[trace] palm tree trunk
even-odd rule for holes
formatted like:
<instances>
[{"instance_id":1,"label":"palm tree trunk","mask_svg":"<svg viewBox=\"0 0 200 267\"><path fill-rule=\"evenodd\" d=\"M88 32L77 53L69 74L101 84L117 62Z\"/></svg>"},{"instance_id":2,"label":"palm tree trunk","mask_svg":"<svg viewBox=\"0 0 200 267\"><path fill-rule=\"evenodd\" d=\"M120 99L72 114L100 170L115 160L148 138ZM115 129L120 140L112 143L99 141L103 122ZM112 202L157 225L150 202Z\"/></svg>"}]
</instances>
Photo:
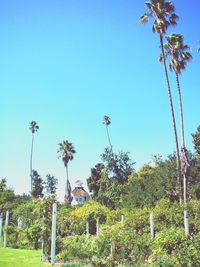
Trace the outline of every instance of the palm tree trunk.
<instances>
[{"instance_id":1,"label":"palm tree trunk","mask_svg":"<svg viewBox=\"0 0 200 267\"><path fill-rule=\"evenodd\" d=\"M71 204L71 199L72 201L71 196L71 187L69 182L68 167L68 163L66 166L66 176L67 178L65 190L65 197L64 199L67 204Z\"/></svg>"},{"instance_id":2,"label":"palm tree trunk","mask_svg":"<svg viewBox=\"0 0 200 267\"><path fill-rule=\"evenodd\" d=\"M110 147L112 153L112 146L110 137L108 129L108 125L106 125L106 127L107 135Z\"/></svg>"},{"instance_id":3,"label":"palm tree trunk","mask_svg":"<svg viewBox=\"0 0 200 267\"><path fill-rule=\"evenodd\" d=\"M31 192L32 190L32 171L33 171L32 167L32 163L33 151L34 137L34 133L32 133L32 139L31 148L30 163L30 170L31 184Z\"/></svg>"},{"instance_id":4,"label":"palm tree trunk","mask_svg":"<svg viewBox=\"0 0 200 267\"><path fill-rule=\"evenodd\" d=\"M178 91L179 101L180 108L181 124L181 129L182 143L182 147L185 148L185 143L184 128L184 123L183 112L182 99L180 86L179 77L178 73L176 71L176 79Z\"/></svg>"},{"instance_id":5,"label":"palm tree trunk","mask_svg":"<svg viewBox=\"0 0 200 267\"><path fill-rule=\"evenodd\" d=\"M187 201L187 185L186 176L187 175L183 174L183 195L184 203L188 202Z\"/></svg>"},{"instance_id":6,"label":"palm tree trunk","mask_svg":"<svg viewBox=\"0 0 200 267\"><path fill-rule=\"evenodd\" d=\"M172 118L172 122L173 126L175 143L176 149L177 170L177 179L178 193L180 202L182 202L182 198L180 182L181 173L180 166L180 160L179 147L177 134L175 117L174 112L173 103L172 99L170 86L169 79L167 71L165 55L164 51L163 42L163 38L161 34L160 35L160 41L162 52L164 68L165 75L167 86L168 94L170 105L171 114Z\"/></svg>"},{"instance_id":7,"label":"palm tree trunk","mask_svg":"<svg viewBox=\"0 0 200 267\"><path fill-rule=\"evenodd\" d=\"M68 167L68 165L66 165L66 166L66 171L67 183L69 180Z\"/></svg>"},{"instance_id":8,"label":"palm tree trunk","mask_svg":"<svg viewBox=\"0 0 200 267\"><path fill-rule=\"evenodd\" d=\"M184 126L184 118L183 113L182 98L180 86L179 77L178 73L176 71L176 80L178 92L179 101L180 111L181 128L182 147L183 150L185 150L185 143ZM184 202L185 204L187 199L186 192L187 188L186 183L187 185L186 179L186 175L184 172L183 177L183 196Z\"/></svg>"}]
</instances>

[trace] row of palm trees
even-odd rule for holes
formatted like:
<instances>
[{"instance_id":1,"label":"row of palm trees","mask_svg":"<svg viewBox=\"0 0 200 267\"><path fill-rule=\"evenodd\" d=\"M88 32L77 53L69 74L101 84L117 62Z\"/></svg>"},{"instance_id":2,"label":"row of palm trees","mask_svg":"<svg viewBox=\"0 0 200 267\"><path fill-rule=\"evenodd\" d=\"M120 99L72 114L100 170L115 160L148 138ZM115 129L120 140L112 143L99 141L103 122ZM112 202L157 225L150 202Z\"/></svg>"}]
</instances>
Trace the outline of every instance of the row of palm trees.
<instances>
[{"instance_id":1,"label":"row of palm trees","mask_svg":"<svg viewBox=\"0 0 200 267\"><path fill-rule=\"evenodd\" d=\"M185 144L184 129L183 107L182 102L181 90L179 81L181 72L186 68L186 64L192 57L188 51L190 48L189 46L184 44L183 35L174 33L170 36L166 37L167 42L168 43L164 44L164 38L169 26L175 26L177 23L178 17L175 13L175 7L172 2L165 0L151 0L145 4L149 10L144 15L140 17L140 22L143 24L147 22L150 17L153 18L153 32L158 34L160 42L161 53L160 60L163 64L165 77L166 79L167 89L170 107L174 134L176 152L177 166L177 192L179 196L180 201L182 201L182 182L181 177L183 177L183 197L185 203L186 201L186 175L189 165L187 157L187 152ZM179 151L179 145L173 103L170 84L166 61L168 57L170 58L169 62L169 66L170 70L174 72L176 76L176 80L178 92L180 112L181 132L181 137L182 142L181 151Z\"/></svg>"},{"instance_id":2,"label":"row of palm trees","mask_svg":"<svg viewBox=\"0 0 200 267\"><path fill-rule=\"evenodd\" d=\"M69 177L68 166L69 161L72 161L76 152L73 145L68 140L64 140L63 142L58 144L59 147L57 151L58 155L58 158L61 158L64 164L66 171L66 179L65 194L64 199L65 203L70 204L71 204L72 199L71 192L71 186L69 181ZM32 134L31 148L30 161L30 168L31 186L31 190L32 192L33 178L33 153L34 137L35 133L39 130L39 127L36 121L31 121L30 124L29 129L31 130ZM108 129L108 125L110 125L111 121L109 117L105 115L103 119L103 122L106 126L107 135L111 151L112 151L112 147Z\"/></svg>"},{"instance_id":3,"label":"row of palm trees","mask_svg":"<svg viewBox=\"0 0 200 267\"><path fill-rule=\"evenodd\" d=\"M65 140L64 139L63 143L58 143L59 147L57 151L58 155L58 158L61 158L63 162L66 169L66 177L67 177L65 190L65 194L64 199L65 203L70 204L72 200L71 193L71 188L69 180L68 167L68 165L69 161L73 160L74 156L74 155L76 152L73 146L69 141ZM32 134L31 148L30 161L30 168L31 186L31 190L32 192L33 182L33 151L34 139L34 135L39 129L39 127L36 121L31 121L30 124L29 129L31 130Z\"/></svg>"},{"instance_id":4,"label":"row of palm trees","mask_svg":"<svg viewBox=\"0 0 200 267\"><path fill-rule=\"evenodd\" d=\"M151 0L145 3L149 11L140 17L140 21L143 25L149 18L153 18L153 32L158 34L160 42L161 53L160 60L163 64L166 81L168 95L171 113L175 144L177 164L177 193L179 196L180 201L182 201L182 176L183 178L183 197L185 203L186 201L186 175L189 165L187 157L187 151L185 143L183 109L180 82L180 74L186 67L187 63L192 57L188 51L190 47L184 44L183 36L180 34L173 34L167 38L166 33L169 27L177 24L178 17L175 13L175 7L172 2L165 0ZM179 148L179 144L173 103L167 65L167 58L170 57L169 64L170 70L174 72L176 76L176 80L179 100L181 129L181 139L182 143L180 152ZM65 199L66 201L70 200L71 194L69 196L70 186L68 175L68 164L71 159L72 161L75 151L73 145L66 140L59 144L59 150L58 148L59 157L63 160L66 171L67 178ZM30 164L31 186L32 190L32 160L33 148L34 134L39 128L36 122L32 121L29 129L32 131L32 138L31 155ZM106 127L107 135L111 151L112 151L112 146L108 130L108 126L111 122L109 116L104 116L103 122ZM164 44L164 40L165 36L168 43Z\"/></svg>"}]
</instances>

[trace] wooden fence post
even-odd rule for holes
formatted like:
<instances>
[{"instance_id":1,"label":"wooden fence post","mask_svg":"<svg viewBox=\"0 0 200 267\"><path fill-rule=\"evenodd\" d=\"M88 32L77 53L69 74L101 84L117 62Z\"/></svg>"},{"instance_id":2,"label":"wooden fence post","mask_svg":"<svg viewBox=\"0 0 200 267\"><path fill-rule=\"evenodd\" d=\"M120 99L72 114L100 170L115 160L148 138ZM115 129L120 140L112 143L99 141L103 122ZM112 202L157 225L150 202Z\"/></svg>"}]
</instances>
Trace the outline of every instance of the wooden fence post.
<instances>
[{"instance_id":1,"label":"wooden fence post","mask_svg":"<svg viewBox=\"0 0 200 267\"><path fill-rule=\"evenodd\" d=\"M186 210L184 210L184 223L185 233L187 237L189 234L189 230L188 215L188 211Z\"/></svg>"},{"instance_id":2,"label":"wooden fence post","mask_svg":"<svg viewBox=\"0 0 200 267\"><path fill-rule=\"evenodd\" d=\"M7 244L7 229L4 230L4 248L6 248ZM9 220L9 211L6 211L6 217L5 224L5 228L8 226Z\"/></svg>"},{"instance_id":3,"label":"wooden fence post","mask_svg":"<svg viewBox=\"0 0 200 267\"><path fill-rule=\"evenodd\" d=\"M99 234L100 226L99 217L96 219L96 233L98 237Z\"/></svg>"},{"instance_id":4,"label":"wooden fence post","mask_svg":"<svg viewBox=\"0 0 200 267\"><path fill-rule=\"evenodd\" d=\"M86 226L86 234L89 235L89 221L87 219Z\"/></svg>"},{"instance_id":5,"label":"wooden fence post","mask_svg":"<svg viewBox=\"0 0 200 267\"><path fill-rule=\"evenodd\" d=\"M55 263L55 259L56 243L56 225L57 209L57 203L53 203L52 219L52 232L51 247L51 264L54 265Z\"/></svg>"},{"instance_id":6,"label":"wooden fence post","mask_svg":"<svg viewBox=\"0 0 200 267\"><path fill-rule=\"evenodd\" d=\"M125 215L121 214L121 222L122 226L124 222L124 216Z\"/></svg>"},{"instance_id":7,"label":"wooden fence post","mask_svg":"<svg viewBox=\"0 0 200 267\"><path fill-rule=\"evenodd\" d=\"M151 212L150 215L150 226L151 240L154 240L154 223L153 216L153 212Z\"/></svg>"}]
</instances>

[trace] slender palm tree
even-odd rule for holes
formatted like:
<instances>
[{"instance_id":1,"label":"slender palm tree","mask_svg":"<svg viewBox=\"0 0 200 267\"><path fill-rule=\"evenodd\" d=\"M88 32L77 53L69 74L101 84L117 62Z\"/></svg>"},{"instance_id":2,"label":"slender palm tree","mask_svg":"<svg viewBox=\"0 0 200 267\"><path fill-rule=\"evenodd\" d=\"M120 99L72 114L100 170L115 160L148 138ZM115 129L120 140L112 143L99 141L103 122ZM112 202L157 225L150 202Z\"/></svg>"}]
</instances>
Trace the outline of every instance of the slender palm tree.
<instances>
[{"instance_id":1,"label":"slender palm tree","mask_svg":"<svg viewBox=\"0 0 200 267\"><path fill-rule=\"evenodd\" d=\"M72 200L71 191L71 186L69 181L68 166L69 161L73 160L74 156L74 155L76 152L72 144L68 140L64 140L63 143L59 143L59 148L57 151L58 155L59 153L58 158L61 158L63 162L66 169L66 178L67 178L65 190L65 198L64 196L65 203L69 204L70 205Z\"/></svg>"},{"instance_id":2,"label":"slender palm tree","mask_svg":"<svg viewBox=\"0 0 200 267\"><path fill-rule=\"evenodd\" d=\"M32 175L33 171L32 167L33 151L34 137L35 131L36 133L39 129L39 127L36 121L31 121L30 123L29 130L31 130L32 134L31 150L30 159L30 168L31 184L31 192L32 190Z\"/></svg>"},{"instance_id":3,"label":"slender palm tree","mask_svg":"<svg viewBox=\"0 0 200 267\"><path fill-rule=\"evenodd\" d=\"M153 27L153 32L158 34L159 35L161 51L162 51L163 63L165 76L166 80L168 96L169 100L170 107L172 119L172 123L174 132L175 146L176 150L177 168L177 179L178 193L180 201L181 201L181 193L180 180L181 176L180 161L179 147L177 133L175 117L172 98L171 91L168 74L167 70L166 61L163 43L163 39L169 26L174 26L177 24L178 16L174 13L175 11L175 7L172 2L165 0L151 0L148 2L146 2L146 7L147 5L148 11L144 15L140 17L140 22L143 24L147 22L150 17L154 18Z\"/></svg>"},{"instance_id":4,"label":"slender palm tree","mask_svg":"<svg viewBox=\"0 0 200 267\"><path fill-rule=\"evenodd\" d=\"M192 57L192 56L188 51L190 48L190 46L184 44L184 40L183 35L179 34L173 34L167 37L166 36L167 42L168 43L164 44L165 54L166 57L170 56L169 66L171 71L174 71L176 78L179 102L180 111L181 131L181 138L182 142L181 153L181 171L183 178L183 197L185 203L186 201L186 175L189 165L189 163L187 157L187 152L185 144L184 123L183 108L181 91L180 84L180 75L182 71L186 68L187 63ZM160 59L162 62L162 55Z\"/></svg>"},{"instance_id":5,"label":"slender palm tree","mask_svg":"<svg viewBox=\"0 0 200 267\"><path fill-rule=\"evenodd\" d=\"M110 137L108 129L108 125L112 124L111 123L110 117L106 115L103 117L103 124L105 124L106 128L107 136L110 147L111 153L112 151L112 146Z\"/></svg>"}]
</instances>

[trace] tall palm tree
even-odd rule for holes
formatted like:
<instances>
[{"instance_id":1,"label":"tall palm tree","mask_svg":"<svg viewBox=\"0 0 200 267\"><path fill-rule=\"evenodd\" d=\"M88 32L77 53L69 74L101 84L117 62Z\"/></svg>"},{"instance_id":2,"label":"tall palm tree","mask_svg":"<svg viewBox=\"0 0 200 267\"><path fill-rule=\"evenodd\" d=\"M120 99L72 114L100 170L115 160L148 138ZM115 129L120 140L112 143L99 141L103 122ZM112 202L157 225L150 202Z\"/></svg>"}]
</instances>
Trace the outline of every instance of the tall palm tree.
<instances>
[{"instance_id":1,"label":"tall palm tree","mask_svg":"<svg viewBox=\"0 0 200 267\"><path fill-rule=\"evenodd\" d=\"M103 124L105 124L106 128L107 136L110 147L111 153L112 151L112 146L110 137L108 129L108 125L112 124L111 123L110 117L106 115L103 117Z\"/></svg>"},{"instance_id":2,"label":"tall palm tree","mask_svg":"<svg viewBox=\"0 0 200 267\"><path fill-rule=\"evenodd\" d=\"M64 140L63 143L59 143L59 149L57 150L58 156L58 158L61 158L63 162L66 169L66 176L67 178L65 190L65 198L64 196L65 203L69 204L70 205L72 200L71 191L71 186L69 181L68 166L69 161L73 160L74 156L74 155L76 152L72 144L68 140Z\"/></svg>"},{"instance_id":3,"label":"tall palm tree","mask_svg":"<svg viewBox=\"0 0 200 267\"><path fill-rule=\"evenodd\" d=\"M39 127L36 121L31 121L30 123L29 130L31 130L32 134L31 150L30 161L30 168L31 184L31 192L32 190L32 177L33 171L32 167L33 151L34 137L35 131L36 133L39 129Z\"/></svg>"},{"instance_id":4,"label":"tall palm tree","mask_svg":"<svg viewBox=\"0 0 200 267\"><path fill-rule=\"evenodd\" d=\"M147 5L148 11L144 15L140 17L140 22L143 24L147 22L150 17L154 18L153 27L153 32L158 34L159 35L161 51L162 51L163 63L165 76L166 80L168 95L170 107L172 119L172 123L174 132L175 145L176 149L177 169L177 175L178 193L180 201L181 201L181 192L180 181L181 175L180 164L180 160L179 147L177 133L174 111L172 98L171 91L168 74L166 65L166 61L163 43L163 39L169 26L173 26L176 25L176 21L178 20L178 16L174 13L175 11L175 7L172 2L165 0L151 0L148 2L146 2L146 7Z\"/></svg>"},{"instance_id":5,"label":"tall palm tree","mask_svg":"<svg viewBox=\"0 0 200 267\"><path fill-rule=\"evenodd\" d=\"M182 102L182 98L180 84L180 75L182 71L186 68L187 63L192 57L192 55L187 51L191 48L189 46L184 44L184 40L183 35L179 34L173 34L167 37L166 36L167 42L168 43L164 44L165 54L166 58L168 55L170 58L169 66L171 71L175 71L174 72L176 76L176 80L178 92L179 104L180 110L181 132L182 147L181 148L181 172L183 176L183 197L185 203L186 201L186 175L189 165L189 163L187 157L187 152L185 144L184 125L183 107ZM160 59L161 59L162 62L162 56Z\"/></svg>"}]
</instances>

